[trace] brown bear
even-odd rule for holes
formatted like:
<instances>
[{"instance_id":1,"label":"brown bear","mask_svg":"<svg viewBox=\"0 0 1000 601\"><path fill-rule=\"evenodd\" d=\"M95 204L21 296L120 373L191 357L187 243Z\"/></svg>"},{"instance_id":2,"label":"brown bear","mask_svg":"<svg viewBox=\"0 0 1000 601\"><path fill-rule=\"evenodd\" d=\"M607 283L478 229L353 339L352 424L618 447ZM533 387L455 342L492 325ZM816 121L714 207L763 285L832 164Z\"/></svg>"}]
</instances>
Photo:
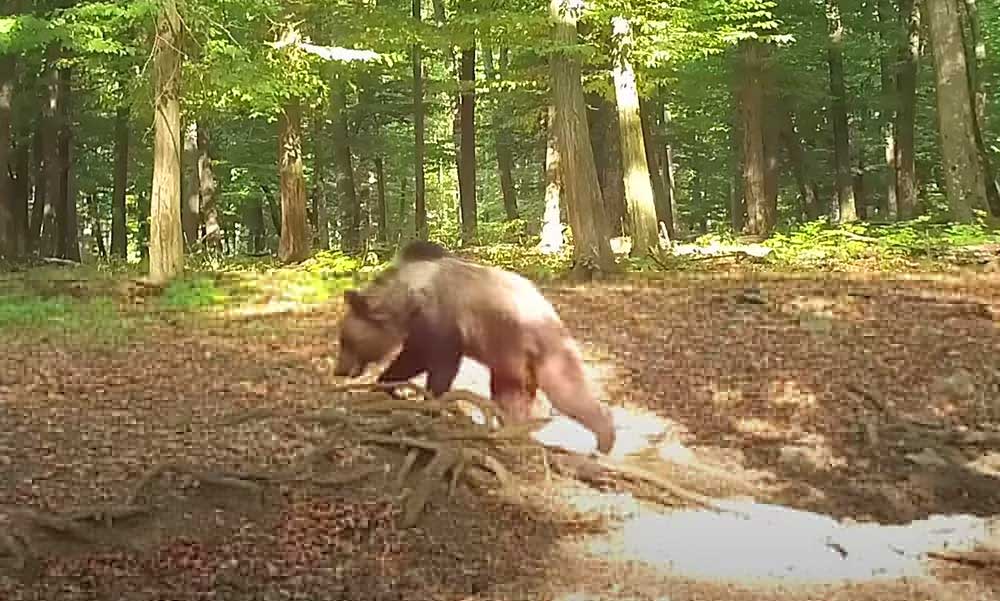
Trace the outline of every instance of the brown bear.
<instances>
[{"instance_id":1,"label":"brown bear","mask_svg":"<svg viewBox=\"0 0 1000 601\"><path fill-rule=\"evenodd\" d=\"M378 378L380 382L404 382L426 371L428 391L437 397L450 389L464 356L482 363L490 372L491 397L514 423L532 418L538 407L536 392L539 387L557 410L580 423L595 435L599 452L609 453L615 442L615 424L610 409L596 397L586 376L579 347L553 308L531 281L512 272L463 260L434 243L418 241L405 246L395 263L363 290L345 291L347 312L340 326L340 348L335 375L357 377L370 365L396 357Z\"/></svg>"}]
</instances>

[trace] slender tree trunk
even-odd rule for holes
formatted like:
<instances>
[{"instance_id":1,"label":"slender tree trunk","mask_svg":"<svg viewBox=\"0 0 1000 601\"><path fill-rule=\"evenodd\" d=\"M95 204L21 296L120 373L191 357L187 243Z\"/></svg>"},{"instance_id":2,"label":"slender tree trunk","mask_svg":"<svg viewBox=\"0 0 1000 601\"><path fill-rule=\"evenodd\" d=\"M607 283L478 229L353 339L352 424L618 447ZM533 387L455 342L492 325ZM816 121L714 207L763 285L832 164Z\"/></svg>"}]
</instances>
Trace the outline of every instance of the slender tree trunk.
<instances>
[{"instance_id":1,"label":"slender tree trunk","mask_svg":"<svg viewBox=\"0 0 1000 601\"><path fill-rule=\"evenodd\" d=\"M802 209L803 217L810 220L818 218L821 213L820 202L807 165L806 154L803 148L799 134L796 128L793 114L791 110L785 109L784 126L781 130L781 136L785 146L799 192Z\"/></svg>"},{"instance_id":2,"label":"slender tree trunk","mask_svg":"<svg viewBox=\"0 0 1000 601\"><path fill-rule=\"evenodd\" d=\"M460 99L460 114L461 136L460 161L461 195L460 200L463 244L472 244L477 236L476 153L475 105L476 101L475 86L476 59L475 45L469 48L463 50L461 56L461 75L462 91Z\"/></svg>"},{"instance_id":3,"label":"slender tree trunk","mask_svg":"<svg viewBox=\"0 0 1000 601\"><path fill-rule=\"evenodd\" d=\"M215 177L211 155L211 138L207 127L202 122L198 128L197 142L198 156L198 179L200 186L199 195L200 199L201 219L204 225L204 241L208 245L220 247L224 236L218 213L217 193L217 182Z\"/></svg>"},{"instance_id":4,"label":"slender tree trunk","mask_svg":"<svg viewBox=\"0 0 1000 601\"><path fill-rule=\"evenodd\" d=\"M0 258L14 258L17 254L15 228L15 189L13 180L9 177L7 167L13 154L12 117L12 109L15 81L15 58L11 55L0 56L0 171L0 220Z\"/></svg>"},{"instance_id":5,"label":"slender tree trunk","mask_svg":"<svg viewBox=\"0 0 1000 601\"><path fill-rule=\"evenodd\" d=\"M42 233L44 218L44 209L47 204L47 183L45 165L45 146L44 139L47 134L47 126L44 112L39 118L39 125L33 138L33 180L34 184L33 201L31 209L29 229L29 252L35 252L44 253Z\"/></svg>"},{"instance_id":6,"label":"slender tree trunk","mask_svg":"<svg viewBox=\"0 0 1000 601\"><path fill-rule=\"evenodd\" d=\"M653 115L654 109L650 108L646 101L640 100L641 131L644 144L645 159L649 173L650 184L654 195L656 217L659 235L663 242L668 243L673 238L672 227L672 215L667 193L658 164L657 151L662 145L654 131L655 119Z\"/></svg>"},{"instance_id":7,"label":"slender tree trunk","mask_svg":"<svg viewBox=\"0 0 1000 601\"><path fill-rule=\"evenodd\" d=\"M669 109L663 104L660 108L661 130L664 137L658 147L660 154L660 166L662 173L662 178L665 194L665 208L669 219L667 223L668 233L672 241L676 237L675 194L675 173L673 149L670 142L671 130L671 115Z\"/></svg>"},{"instance_id":8,"label":"slender tree trunk","mask_svg":"<svg viewBox=\"0 0 1000 601\"><path fill-rule=\"evenodd\" d=\"M544 254L556 253L561 250L564 242L563 229L560 212L561 202L561 169L558 145L556 139L556 126L554 116L555 112L554 106L550 104L548 108L545 172L544 205L543 221L540 235L539 250Z\"/></svg>"},{"instance_id":9,"label":"slender tree trunk","mask_svg":"<svg viewBox=\"0 0 1000 601\"><path fill-rule=\"evenodd\" d=\"M428 236L424 163L425 148L424 137L424 115L422 66L421 49L419 44L414 44L411 51L412 59L413 87L414 141L414 179L415 183L414 198L414 213L415 237L421 240L426 240ZM421 22L421 0L412 0L411 7L414 21ZM399 220L404 221L402 213Z\"/></svg>"},{"instance_id":10,"label":"slender tree trunk","mask_svg":"<svg viewBox=\"0 0 1000 601\"><path fill-rule=\"evenodd\" d=\"M938 123L946 190L953 219L960 222L970 222L974 219L973 209L987 209L986 185L975 140L975 116L968 86L967 69L957 6L954 0L925 0L935 74Z\"/></svg>"},{"instance_id":11,"label":"slender tree trunk","mask_svg":"<svg viewBox=\"0 0 1000 601\"><path fill-rule=\"evenodd\" d=\"M966 55L968 79L975 120L975 141L980 158L981 168L984 174L988 204L993 215L1000 215L1000 183L997 179L989 152L982 133L986 130L986 97L981 70L986 57L986 47L981 33L976 0L959 0L958 5L963 27L963 45Z\"/></svg>"},{"instance_id":12,"label":"slender tree trunk","mask_svg":"<svg viewBox=\"0 0 1000 601\"><path fill-rule=\"evenodd\" d=\"M115 158L112 201L111 254L120 259L127 259L127 240L128 236L127 222L126 196L128 181L129 152L130 132L129 116L130 112L129 107L122 105L116 110L115 125L115 141L114 154Z\"/></svg>"},{"instance_id":13,"label":"slender tree trunk","mask_svg":"<svg viewBox=\"0 0 1000 601\"><path fill-rule=\"evenodd\" d=\"M72 117L71 94L71 72L68 68L60 70L59 77L61 112L61 130L59 135L60 179L60 198L57 205L58 243L58 255L66 260L81 261L79 239L78 204L78 193L76 177L74 122Z\"/></svg>"},{"instance_id":14,"label":"slender tree trunk","mask_svg":"<svg viewBox=\"0 0 1000 601\"><path fill-rule=\"evenodd\" d=\"M341 248L345 253L352 254L360 251L361 231L361 209L356 189L347 122L346 94L341 81L334 81L331 94L331 117L333 128L333 147L339 205L341 209Z\"/></svg>"},{"instance_id":15,"label":"slender tree trunk","mask_svg":"<svg viewBox=\"0 0 1000 601\"><path fill-rule=\"evenodd\" d=\"M306 186L302 156L301 110L299 100L294 97L284 108L279 119L280 142L279 163L281 210L281 222L278 258L283 263L296 263L307 259L311 253L311 240L307 218Z\"/></svg>"},{"instance_id":16,"label":"slender tree trunk","mask_svg":"<svg viewBox=\"0 0 1000 601\"><path fill-rule=\"evenodd\" d=\"M151 281L167 282L181 273L184 259L183 233L178 204L181 194L181 120L179 98L182 59L180 49L182 32L177 0L162 0L154 47L154 159L150 222L149 267Z\"/></svg>"},{"instance_id":17,"label":"slender tree trunk","mask_svg":"<svg viewBox=\"0 0 1000 601\"><path fill-rule=\"evenodd\" d=\"M198 242L201 210L200 205L200 186L198 167L198 154L197 141L199 128L197 122L191 121L185 129L183 147L183 195L181 211L183 230L186 248L190 249Z\"/></svg>"},{"instance_id":18,"label":"slender tree trunk","mask_svg":"<svg viewBox=\"0 0 1000 601\"><path fill-rule=\"evenodd\" d=\"M59 241L57 221L59 210L58 205L65 200L60 196L62 171L59 153L59 140L61 111L59 93L59 77L56 65L60 51L58 46L51 45L46 52L46 66L43 76L44 96L42 110L42 120L41 127L43 162L45 185L44 205L42 209L41 234L39 249L42 256L53 256L57 254Z\"/></svg>"},{"instance_id":19,"label":"slender tree trunk","mask_svg":"<svg viewBox=\"0 0 1000 601\"><path fill-rule=\"evenodd\" d=\"M834 143L834 156L839 217L839 222L850 222L858 220L851 174L851 166L847 96L844 76L843 47L844 28L842 23L839 0L826 0L827 21L829 33L829 42L827 51L831 97L830 114L833 129Z\"/></svg>"},{"instance_id":20,"label":"slender tree trunk","mask_svg":"<svg viewBox=\"0 0 1000 601\"><path fill-rule=\"evenodd\" d=\"M328 200L326 181L326 176L328 157L326 151L326 138L324 134L324 119L318 115L314 124L314 159L313 206L314 226L316 233L318 248L329 251L330 246Z\"/></svg>"},{"instance_id":21,"label":"slender tree trunk","mask_svg":"<svg viewBox=\"0 0 1000 601\"><path fill-rule=\"evenodd\" d=\"M388 212L386 200L384 160L382 156L376 156L375 161L375 171L377 183L376 209L378 222L377 241L381 244L387 243L388 237Z\"/></svg>"},{"instance_id":22,"label":"slender tree trunk","mask_svg":"<svg viewBox=\"0 0 1000 601\"><path fill-rule=\"evenodd\" d=\"M884 49L879 54L879 59L881 86L881 113L884 120L881 126L884 145L884 157L886 164L885 200L882 208L883 212L882 219L895 220L898 216L898 200L897 191L898 181L896 155L895 123L897 118L896 75L890 59L896 52L896 47L893 43L898 28L898 17L895 13L891 0L878 0L879 37Z\"/></svg>"},{"instance_id":23,"label":"slender tree trunk","mask_svg":"<svg viewBox=\"0 0 1000 601\"><path fill-rule=\"evenodd\" d=\"M513 179L513 171L514 161L511 147L512 143L510 134L507 124L507 117L504 113L504 107L494 101L492 125L495 151L506 220L513 220L518 218L516 191ZM484 44L483 51L483 63L487 79L491 81L503 78L504 64L506 52L501 50L498 68L494 67L492 49L489 44Z\"/></svg>"},{"instance_id":24,"label":"slender tree trunk","mask_svg":"<svg viewBox=\"0 0 1000 601\"><path fill-rule=\"evenodd\" d=\"M731 226L734 234L738 235L743 233L746 226L746 206L743 187L746 144L746 129L743 123L746 117L745 111L746 107L744 96L746 70L741 67L733 70L739 74L733 79L732 101L730 105L737 107L733 112L730 130L730 161L731 183L729 187L729 197L728 210ZM742 58L748 50L741 48L738 53Z\"/></svg>"},{"instance_id":25,"label":"slender tree trunk","mask_svg":"<svg viewBox=\"0 0 1000 601\"><path fill-rule=\"evenodd\" d=\"M108 253L105 243L103 230L100 217L100 211L97 194L92 192L88 196L88 206L92 222L92 226L93 236L97 246L99 255L102 260L108 260Z\"/></svg>"},{"instance_id":26,"label":"slender tree trunk","mask_svg":"<svg viewBox=\"0 0 1000 601\"><path fill-rule=\"evenodd\" d=\"M766 160L764 148L764 110L760 71L760 43L755 41L741 41L744 59L744 87L742 91L743 118L742 122L743 140L743 186L747 215L746 231L750 234L760 236L767 236L773 227L773 216L769 215L766 179Z\"/></svg>"},{"instance_id":27,"label":"slender tree trunk","mask_svg":"<svg viewBox=\"0 0 1000 601\"><path fill-rule=\"evenodd\" d=\"M31 172L31 158L28 143L23 143L15 148L14 169L16 176L12 186L14 205L12 210L15 257L25 256L29 251L30 228L29 209L29 203Z\"/></svg>"},{"instance_id":28,"label":"slender tree trunk","mask_svg":"<svg viewBox=\"0 0 1000 601\"><path fill-rule=\"evenodd\" d=\"M917 180L915 162L915 125L918 64L920 51L921 11L916 0L900 0L900 15L905 35L899 50L899 65L896 75L897 99L897 108L894 129L896 144L895 150L897 211L899 220L911 219L916 215L917 203Z\"/></svg>"},{"instance_id":29,"label":"slender tree trunk","mask_svg":"<svg viewBox=\"0 0 1000 601\"><path fill-rule=\"evenodd\" d=\"M574 242L574 253L578 273L584 270L612 271L616 269L607 234L606 217L600 194L593 154L589 141L586 112L579 59L562 53L555 53L551 60L552 85L555 114L554 120L559 150L562 181ZM577 43L577 19L583 8L583 2L567 0L550 0L550 14L554 27L553 36L557 46L566 47Z\"/></svg>"},{"instance_id":30,"label":"slender tree trunk","mask_svg":"<svg viewBox=\"0 0 1000 601\"><path fill-rule=\"evenodd\" d=\"M265 222L264 209L264 201L265 195L270 196L265 189L262 196L252 196L245 210L244 221L250 238L249 243L251 254L259 254L265 252L266 246Z\"/></svg>"},{"instance_id":31,"label":"slender tree trunk","mask_svg":"<svg viewBox=\"0 0 1000 601\"><path fill-rule=\"evenodd\" d=\"M627 230L627 209L624 185L624 171L622 161L621 138L616 106L614 102L597 93L585 95L588 105L594 106L593 110L588 109L590 141L608 225L611 237L625 234Z\"/></svg>"},{"instance_id":32,"label":"slender tree trunk","mask_svg":"<svg viewBox=\"0 0 1000 601\"><path fill-rule=\"evenodd\" d=\"M269 215L271 219L271 223L276 234L280 239L281 225L282 221L281 212L280 200L276 201L274 194L271 193L270 189L262 186L262 190L265 198Z\"/></svg>"}]
</instances>

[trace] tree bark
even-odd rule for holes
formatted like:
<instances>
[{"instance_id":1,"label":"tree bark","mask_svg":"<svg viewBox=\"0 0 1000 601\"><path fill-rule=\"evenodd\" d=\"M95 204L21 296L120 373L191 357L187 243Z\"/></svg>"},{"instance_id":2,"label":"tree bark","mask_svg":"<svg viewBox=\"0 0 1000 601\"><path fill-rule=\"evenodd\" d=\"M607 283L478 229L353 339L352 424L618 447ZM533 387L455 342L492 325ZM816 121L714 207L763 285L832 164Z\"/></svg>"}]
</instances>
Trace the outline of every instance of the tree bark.
<instances>
[{"instance_id":1,"label":"tree bark","mask_svg":"<svg viewBox=\"0 0 1000 601\"><path fill-rule=\"evenodd\" d=\"M127 219L126 196L128 180L130 129L129 119L130 111L129 107L122 105L117 109L115 119L115 138L114 154L115 158L113 182L112 209L111 254L115 257L121 259L127 259Z\"/></svg>"},{"instance_id":2,"label":"tree bark","mask_svg":"<svg viewBox=\"0 0 1000 601\"><path fill-rule=\"evenodd\" d=\"M375 165L375 175L377 180L376 201L376 211L378 223L377 236L377 241L381 244L387 243L388 237L388 211L386 201L385 181L384 160L382 156L376 156L374 161Z\"/></svg>"},{"instance_id":3,"label":"tree bark","mask_svg":"<svg viewBox=\"0 0 1000 601\"><path fill-rule=\"evenodd\" d=\"M12 210L15 257L25 256L29 251L30 228L29 209L30 184L31 176L31 158L28 143L23 143L14 149L14 171L16 176L12 186L12 191L14 203Z\"/></svg>"},{"instance_id":4,"label":"tree bark","mask_svg":"<svg viewBox=\"0 0 1000 601\"><path fill-rule=\"evenodd\" d=\"M200 183L198 169L198 155L197 140L199 127L196 121L190 121L184 131L183 154L182 160L183 164L183 196L181 209L182 223L186 249L190 249L198 242L201 210L200 205Z\"/></svg>"},{"instance_id":5,"label":"tree bark","mask_svg":"<svg viewBox=\"0 0 1000 601\"><path fill-rule=\"evenodd\" d=\"M556 51L551 60L552 86L555 109L555 124L559 150L563 190L565 194L570 224L573 233L577 275L594 270L608 272L616 269L608 238L605 212L600 194L593 154L589 141L586 112L579 59ZM556 45L564 47L577 44L577 20L583 6L582 0L550 0L550 17L553 22L553 34Z\"/></svg>"},{"instance_id":6,"label":"tree bark","mask_svg":"<svg viewBox=\"0 0 1000 601\"><path fill-rule=\"evenodd\" d=\"M563 226L560 213L561 209L561 167L558 146L556 139L556 126L554 117L555 113L554 107L551 103L548 108L545 172L544 206L543 221L540 234L539 251L545 254L557 253L561 250L564 243Z\"/></svg>"},{"instance_id":7,"label":"tree bark","mask_svg":"<svg viewBox=\"0 0 1000 601\"><path fill-rule=\"evenodd\" d=\"M665 195L665 208L669 219L667 223L668 233L672 241L676 237L675 194L675 173L673 149L670 142L671 130L671 115L669 109L663 104L660 109L661 130L663 137L658 146L660 155L659 159Z\"/></svg>"},{"instance_id":8,"label":"tree bark","mask_svg":"<svg viewBox=\"0 0 1000 601\"><path fill-rule=\"evenodd\" d=\"M834 139L834 156L839 217L841 223L856 221L858 216L855 201L851 171L850 145L846 87L844 79L843 46L844 27L842 23L839 0L826 0L827 23L829 32L829 40L827 52L831 98L830 113Z\"/></svg>"},{"instance_id":9,"label":"tree bark","mask_svg":"<svg viewBox=\"0 0 1000 601\"><path fill-rule=\"evenodd\" d=\"M269 195L266 190L262 190L262 195L251 197L244 210L243 221L247 228L249 236L249 246L251 254L257 254L265 252L266 247L265 232L264 201L264 195Z\"/></svg>"},{"instance_id":10,"label":"tree bark","mask_svg":"<svg viewBox=\"0 0 1000 601\"><path fill-rule=\"evenodd\" d=\"M475 105L476 101L475 86L475 72L476 68L475 45L465 49L461 53L461 78L462 90L460 98L460 124L461 130L460 169L459 176L462 182L460 189L460 199L462 230L462 242L467 245L474 243L477 233L477 199L476 152Z\"/></svg>"},{"instance_id":11,"label":"tree bark","mask_svg":"<svg viewBox=\"0 0 1000 601\"><path fill-rule=\"evenodd\" d=\"M898 16L894 14L894 10L891 0L878 0L877 9L879 25L879 36L884 50L879 53L880 78L881 82L881 113L884 120L881 126L883 140L884 157L886 164L885 199L882 207L883 219L894 220L898 218L897 173L895 127L898 101L896 97L896 76L890 58L895 52L896 48L893 42L898 29Z\"/></svg>"},{"instance_id":12,"label":"tree bark","mask_svg":"<svg viewBox=\"0 0 1000 601\"><path fill-rule=\"evenodd\" d=\"M105 243L103 230L100 217L100 211L97 194L93 192L88 195L88 203L92 221L93 237L97 246L99 255L103 261L108 259L108 253Z\"/></svg>"},{"instance_id":13,"label":"tree bark","mask_svg":"<svg viewBox=\"0 0 1000 601\"><path fill-rule=\"evenodd\" d=\"M654 197L655 209L655 215L657 222L658 234L666 244L673 238L672 225L672 212L664 182L658 164L657 149L662 147L654 130L655 119L652 110L645 100L640 100L641 131L644 144L645 160L649 173L649 178Z\"/></svg>"},{"instance_id":14,"label":"tree bark","mask_svg":"<svg viewBox=\"0 0 1000 601\"><path fill-rule=\"evenodd\" d=\"M33 137L33 180L34 184L33 199L30 217L28 247L30 252L44 253L44 247L42 237L42 233L44 218L44 209L47 204L47 185L45 165L45 154L46 146L43 138L49 133L43 106L43 111L39 118L39 125Z\"/></svg>"},{"instance_id":15,"label":"tree bark","mask_svg":"<svg viewBox=\"0 0 1000 601\"><path fill-rule=\"evenodd\" d=\"M806 154L796 127L793 112L786 108L785 112L784 125L781 130L781 138L784 143L799 193L803 217L810 220L818 218L822 212L819 199L807 165Z\"/></svg>"},{"instance_id":16,"label":"tree bark","mask_svg":"<svg viewBox=\"0 0 1000 601\"><path fill-rule=\"evenodd\" d=\"M183 233L178 204L181 193L181 120L179 99L182 58L179 50L181 42L181 22L176 0L162 0L154 47L154 159L150 222L149 267L151 280L158 283L168 282L182 272L184 258Z\"/></svg>"},{"instance_id":17,"label":"tree bark","mask_svg":"<svg viewBox=\"0 0 1000 601\"><path fill-rule=\"evenodd\" d=\"M597 93L585 96L594 109L588 111L590 141L610 236L623 235L627 230L627 209L624 185L624 171L622 163L621 138L616 106L614 102Z\"/></svg>"},{"instance_id":18,"label":"tree bark","mask_svg":"<svg viewBox=\"0 0 1000 601\"><path fill-rule=\"evenodd\" d=\"M331 87L331 118L333 129L332 142L339 204L341 211L341 249L348 254L354 254L360 250L361 234L361 209L356 188L347 121L346 92L343 87L344 83L336 79Z\"/></svg>"},{"instance_id":19,"label":"tree bark","mask_svg":"<svg viewBox=\"0 0 1000 601\"><path fill-rule=\"evenodd\" d=\"M412 59L413 87L414 148L414 221L416 238L426 240L428 236L426 205L426 194L424 164L425 147L424 136L424 112L422 62L421 49L419 44L414 44L411 51ZM419 23L421 19L421 0L411 0L412 17ZM401 213L400 220L406 221Z\"/></svg>"},{"instance_id":20,"label":"tree bark","mask_svg":"<svg viewBox=\"0 0 1000 601\"><path fill-rule=\"evenodd\" d=\"M976 0L959 0L958 5L963 27L963 46L966 53L967 71L975 121L975 141L980 158L981 168L984 174L988 205L993 215L1000 215L1000 182L997 181L989 150L986 145L983 134L986 129L986 93L983 85L982 66L986 56L986 47L981 33Z\"/></svg>"},{"instance_id":21,"label":"tree bark","mask_svg":"<svg viewBox=\"0 0 1000 601\"><path fill-rule=\"evenodd\" d=\"M311 240L307 218L307 207L304 171L302 153L301 110L299 100L295 97L284 108L279 119L280 142L279 161L281 211L281 225L278 252L278 260L285 264L301 262L311 255Z\"/></svg>"},{"instance_id":22,"label":"tree bark","mask_svg":"<svg viewBox=\"0 0 1000 601\"><path fill-rule=\"evenodd\" d=\"M56 64L60 53L59 46L50 45L46 53L46 66L43 75L43 86L44 92L41 129L43 162L43 177L45 181L44 203L42 209L39 249L41 256L54 257L58 252L59 237L58 233L57 216L60 212L59 205L65 200L60 197L62 172L59 148L60 122L61 112L59 92L59 76Z\"/></svg>"},{"instance_id":23,"label":"tree bark","mask_svg":"<svg viewBox=\"0 0 1000 601\"><path fill-rule=\"evenodd\" d=\"M895 141L896 187L897 208L898 218L902 220L912 219L916 214L917 204L917 182L915 162L915 127L917 79L920 48L921 14L918 3L914 0L900 0L900 16L905 34L899 49L899 66L896 73L897 107L894 126Z\"/></svg>"},{"instance_id":24,"label":"tree bark","mask_svg":"<svg viewBox=\"0 0 1000 601\"><path fill-rule=\"evenodd\" d=\"M513 172L514 162L512 148L512 142L504 109L494 100L492 125L495 151L501 190L506 219L510 221L518 218L518 211L516 195L516 190L513 179ZM495 68L492 47L488 44L484 44L483 51L483 61L486 78L491 81L502 80L504 72L506 52L502 49Z\"/></svg>"},{"instance_id":25,"label":"tree bark","mask_svg":"<svg viewBox=\"0 0 1000 601\"><path fill-rule=\"evenodd\" d=\"M970 223L974 218L973 209L987 209L986 183L975 141L976 121L968 84L967 67L962 40L961 24L955 0L925 0L935 74L938 127L947 195L953 220Z\"/></svg>"},{"instance_id":26,"label":"tree bark","mask_svg":"<svg viewBox=\"0 0 1000 601\"><path fill-rule=\"evenodd\" d=\"M314 129L314 157L313 208L312 212L318 247L323 250L329 250L330 246L328 202L328 196L326 182L326 174L328 158L325 151L326 145L326 138L324 134L324 120L321 116L315 120Z\"/></svg>"},{"instance_id":27,"label":"tree bark","mask_svg":"<svg viewBox=\"0 0 1000 601\"><path fill-rule=\"evenodd\" d=\"M13 154L12 117L12 108L15 80L15 58L11 55L0 56L0 171L0 220L0 258L14 258L17 254L16 242L15 205L15 189L13 180L9 177L7 167Z\"/></svg>"},{"instance_id":28,"label":"tree bark","mask_svg":"<svg viewBox=\"0 0 1000 601\"><path fill-rule=\"evenodd\" d=\"M215 177L211 155L211 140L208 128L200 122L197 133L198 169L198 180L200 185L199 196L199 204L201 211L201 220L204 227L203 240L208 245L219 247L224 236L218 214L217 189L217 181Z\"/></svg>"},{"instance_id":29,"label":"tree bark","mask_svg":"<svg viewBox=\"0 0 1000 601\"><path fill-rule=\"evenodd\" d=\"M742 92L743 117L742 121L743 143L743 187L747 215L746 230L748 234L762 236L770 234L774 225L774 215L769 212L768 193L766 182L766 160L764 148L764 119L763 90L761 84L761 54L760 41L744 41L740 42L744 59L744 86Z\"/></svg>"},{"instance_id":30,"label":"tree bark","mask_svg":"<svg viewBox=\"0 0 1000 601\"><path fill-rule=\"evenodd\" d=\"M79 262L81 258L80 254L78 212L78 191L76 179L74 121L72 117L71 96L71 72L69 68L59 70L59 90L61 114L61 125L59 137L60 178L59 197L57 204L58 255L65 259Z\"/></svg>"}]
</instances>

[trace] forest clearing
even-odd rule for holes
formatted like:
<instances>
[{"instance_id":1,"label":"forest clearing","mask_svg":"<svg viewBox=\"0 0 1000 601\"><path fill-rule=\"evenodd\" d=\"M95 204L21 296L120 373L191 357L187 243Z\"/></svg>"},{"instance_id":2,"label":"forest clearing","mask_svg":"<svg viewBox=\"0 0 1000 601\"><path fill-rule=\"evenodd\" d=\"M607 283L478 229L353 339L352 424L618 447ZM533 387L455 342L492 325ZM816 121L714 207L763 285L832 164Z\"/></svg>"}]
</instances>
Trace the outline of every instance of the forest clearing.
<instances>
[{"instance_id":1,"label":"forest clearing","mask_svg":"<svg viewBox=\"0 0 1000 601\"><path fill-rule=\"evenodd\" d=\"M1000 180L1000 6L974 0L552 0L538 3L476 0L7 0L0 10L0 600L246 600L973 601L1000 599Z\"/></svg>"}]
</instances>

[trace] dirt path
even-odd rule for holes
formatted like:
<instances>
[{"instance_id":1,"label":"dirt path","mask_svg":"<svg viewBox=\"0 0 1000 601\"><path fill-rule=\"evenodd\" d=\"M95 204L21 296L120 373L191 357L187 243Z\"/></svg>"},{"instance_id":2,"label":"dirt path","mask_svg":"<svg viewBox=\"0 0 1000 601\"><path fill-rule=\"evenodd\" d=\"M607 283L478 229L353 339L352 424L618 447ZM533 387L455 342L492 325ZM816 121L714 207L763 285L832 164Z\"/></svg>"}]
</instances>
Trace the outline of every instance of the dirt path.
<instances>
[{"instance_id":1,"label":"dirt path","mask_svg":"<svg viewBox=\"0 0 1000 601\"><path fill-rule=\"evenodd\" d=\"M376 482L331 490L283 486L259 498L178 485L171 510L122 534L134 549L93 553L86 544L61 544L59 558L44 562L31 578L0 577L0 597L7 599L720 599L999 599L997 574L986 570L931 570L918 555L934 542L974 539L998 509L1000 358L1000 331L993 316L1000 308L1000 282L985 279L920 281L679 277L646 285L608 285L546 290L586 347L594 374L624 419L620 455L707 495L756 498L756 513L752 525L698 513L655 510L624 495L574 489L527 491L519 502L468 493L436 500L418 529L401 533L394 525L398 510ZM18 338L0 358L0 503L59 509L123 498L147 468L165 460L237 470L284 466L309 449L308 431L277 422L222 428L224 418L256 408L302 410L325 407L336 397L328 363L335 348L336 307L304 314L259 316L236 320L155 320L141 335L118 347L94 349L71 340ZM357 451L346 446L332 454L331 469L352 465ZM482 389L482 377L474 367L464 371L458 386ZM883 529L850 530L832 519L882 523ZM905 545L894 563L884 550Z\"/></svg>"}]
</instances>

